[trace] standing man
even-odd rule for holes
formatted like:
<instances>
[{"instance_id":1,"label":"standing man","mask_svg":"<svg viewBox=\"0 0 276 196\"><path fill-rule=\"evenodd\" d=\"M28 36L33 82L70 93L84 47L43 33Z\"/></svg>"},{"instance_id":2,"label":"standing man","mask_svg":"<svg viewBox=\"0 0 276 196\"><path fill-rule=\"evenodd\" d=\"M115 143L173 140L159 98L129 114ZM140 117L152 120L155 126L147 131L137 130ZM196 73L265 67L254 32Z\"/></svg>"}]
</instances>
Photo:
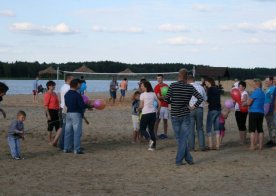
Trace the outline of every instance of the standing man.
<instances>
[{"instance_id":1,"label":"standing man","mask_svg":"<svg viewBox=\"0 0 276 196\"><path fill-rule=\"evenodd\" d=\"M163 83L164 78L163 74L158 74L157 76L157 80L158 84L155 86L154 91L157 97L160 101L161 105L160 111L157 112L157 118L155 124L154 130L155 132L156 137L157 135L158 129L160 121L161 120L163 120L164 134L159 135L158 137L161 139L166 139L167 137L168 122L169 116L168 103L164 101L164 97L161 92L161 88L165 86L169 86L167 84Z\"/></svg>"},{"instance_id":2,"label":"standing man","mask_svg":"<svg viewBox=\"0 0 276 196\"><path fill-rule=\"evenodd\" d=\"M33 103L36 103L37 102L38 90L38 86L39 84L38 83L39 77L37 76L35 81L33 83Z\"/></svg>"},{"instance_id":3,"label":"standing man","mask_svg":"<svg viewBox=\"0 0 276 196\"><path fill-rule=\"evenodd\" d=\"M111 99L114 106L115 102L117 95L118 84L117 80L115 76L113 76L113 78L111 82L110 83L110 96L109 101L111 101Z\"/></svg>"},{"instance_id":4,"label":"standing man","mask_svg":"<svg viewBox=\"0 0 276 196\"><path fill-rule=\"evenodd\" d=\"M273 84L273 77L267 77L265 80L265 85L267 89L266 88L265 97L265 105L268 105L269 109L268 110L266 114L265 112L265 117L267 124L269 135L269 140L266 144L267 147L273 147L275 144L276 129L274 119L274 110L275 92L275 87Z\"/></svg>"},{"instance_id":5,"label":"standing man","mask_svg":"<svg viewBox=\"0 0 276 196\"><path fill-rule=\"evenodd\" d=\"M82 120L84 116L85 105L82 97L78 91L81 85L81 81L78 79L73 79L70 83L70 90L66 93L64 97L65 101L65 104L67 108L66 120L65 133L64 148L64 152L67 153L71 152L73 150L75 154L84 154L82 150L81 151L81 146L82 124Z\"/></svg>"},{"instance_id":6,"label":"standing man","mask_svg":"<svg viewBox=\"0 0 276 196\"><path fill-rule=\"evenodd\" d=\"M189 144L190 150L195 150L195 125L197 131L199 147L201 151L205 151L205 138L203 130L203 113L204 103L201 103L198 108L195 109L191 111L190 115L191 123L191 133L189 139ZM202 97L203 97L204 101L207 101L207 96L204 88L199 84L195 83L195 78L191 75L189 75L187 81L190 84L197 90ZM189 104L191 108L197 101L197 97L196 99L193 95L192 97Z\"/></svg>"},{"instance_id":7,"label":"standing man","mask_svg":"<svg viewBox=\"0 0 276 196\"><path fill-rule=\"evenodd\" d=\"M187 84L187 70L183 68L179 70L178 78L178 82L172 83L169 88L168 92L166 96L165 101L171 104L171 120L178 146L176 158L176 165L178 166L183 165L183 158L190 165L194 164L188 145L188 139L190 132L190 110L196 109L203 102L203 98L191 84ZM197 97L197 102L191 107L189 107L189 102L193 95L196 99Z\"/></svg>"},{"instance_id":8,"label":"standing man","mask_svg":"<svg viewBox=\"0 0 276 196\"><path fill-rule=\"evenodd\" d=\"M65 105L65 102L64 97L66 93L70 90L70 82L74 79L73 75L69 74L68 73L65 77L65 84L63 84L60 90L60 101L61 99L60 108L60 113L61 119L62 119L60 123L61 123L62 130L61 134L59 138L59 147L62 151L64 148L64 137L66 122L66 117L67 109Z\"/></svg>"},{"instance_id":9,"label":"standing man","mask_svg":"<svg viewBox=\"0 0 276 196\"><path fill-rule=\"evenodd\" d=\"M127 90L128 84L127 78L125 78L121 81L120 86L120 90L121 94L120 98L120 102L123 101L124 101L125 95Z\"/></svg>"}]
</instances>

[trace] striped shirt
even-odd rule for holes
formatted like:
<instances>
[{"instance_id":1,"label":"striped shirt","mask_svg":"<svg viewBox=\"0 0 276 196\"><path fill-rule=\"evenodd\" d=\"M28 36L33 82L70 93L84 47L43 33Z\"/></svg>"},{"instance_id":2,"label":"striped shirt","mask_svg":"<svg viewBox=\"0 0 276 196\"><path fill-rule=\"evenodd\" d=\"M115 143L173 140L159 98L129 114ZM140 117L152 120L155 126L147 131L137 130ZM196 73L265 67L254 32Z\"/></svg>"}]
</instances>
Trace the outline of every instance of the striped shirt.
<instances>
[{"instance_id":1,"label":"striped shirt","mask_svg":"<svg viewBox=\"0 0 276 196\"><path fill-rule=\"evenodd\" d=\"M194 106L197 107L202 103L203 99L203 98L200 94L192 85L188 84L183 81L177 81L179 82L172 83L169 88L168 92L166 96L165 101L171 104L171 116L174 117L182 117L190 114L189 104L189 100L190 102L192 96L193 96L198 99Z\"/></svg>"}]
</instances>

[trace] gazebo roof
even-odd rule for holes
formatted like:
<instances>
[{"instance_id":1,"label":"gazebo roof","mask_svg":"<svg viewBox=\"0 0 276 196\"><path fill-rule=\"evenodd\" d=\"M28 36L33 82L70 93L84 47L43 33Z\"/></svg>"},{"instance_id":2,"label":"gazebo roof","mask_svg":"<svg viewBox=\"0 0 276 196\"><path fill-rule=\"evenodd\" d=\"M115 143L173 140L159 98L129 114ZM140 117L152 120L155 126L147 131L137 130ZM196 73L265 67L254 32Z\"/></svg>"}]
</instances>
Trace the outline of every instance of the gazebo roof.
<instances>
[{"instance_id":1,"label":"gazebo roof","mask_svg":"<svg viewBox=\"0 0 276 196\"><path fill-rule=\"evenodd\" d=\"M51 66L43 70L39 71L39 75L53 75L57 74L57 70L56 70Z\"/></svg>"},{"instance_id":2,"label":"gazebo roof","mask_svg":"<svg viewBox=\"0 0 276 196\"><path fill-rule=\"evenodd\" d=\"M119 72L120 73L134 73L131 69L127 68L123 71Z\"/></svg>"},{"instance_id":3,"label":"gazebo roof","mask_svg":"<svg viewBox=\"0 0 276 196\"><path fill-rule=\"evenodd\" d=\"M93 70L89 68L84 65L80 67L73 71L76 72L84 72L95 73L95 71L93 71Z\"/></svg>"}]
</instances>

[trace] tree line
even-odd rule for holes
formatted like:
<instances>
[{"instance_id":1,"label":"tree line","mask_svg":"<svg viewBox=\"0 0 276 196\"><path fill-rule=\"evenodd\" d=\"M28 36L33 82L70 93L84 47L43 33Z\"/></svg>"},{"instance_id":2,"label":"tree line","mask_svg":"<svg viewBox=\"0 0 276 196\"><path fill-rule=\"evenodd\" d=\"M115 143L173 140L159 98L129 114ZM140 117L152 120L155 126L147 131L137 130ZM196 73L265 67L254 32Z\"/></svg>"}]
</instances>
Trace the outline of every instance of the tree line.
<instances>
[{"instance_id":1,"label":"tree line","mask_svg":"<svg viewBox=\"0 0 276 196\"><path fill-rule=\"evenodd\" d=\"M4 62L0 62L0 78L24 78L28 79L31 78L35 78L38 74L38 72L50 66L56 69L58 66L61 70L72 71L84 65L96 72L103 73L117 73L122 71L128 68L137 73L144 73L167 72L177 72L181 68L185 68L191 72L194 66L206 66L204 65L185 64L179 63L155 63L133 64L129 64L118 62L109 61L89 62L81 62L55 63L49 63L29 62L25 62L18 61L10 63ZM230 78L224 78L227 79L232 79L236 78L241 79L245 79L258 78L262 79L268 76L272 76L276 75L276 68L265 68L260 67L256 68L229 68Z\"/></svg>"}]
</instances>

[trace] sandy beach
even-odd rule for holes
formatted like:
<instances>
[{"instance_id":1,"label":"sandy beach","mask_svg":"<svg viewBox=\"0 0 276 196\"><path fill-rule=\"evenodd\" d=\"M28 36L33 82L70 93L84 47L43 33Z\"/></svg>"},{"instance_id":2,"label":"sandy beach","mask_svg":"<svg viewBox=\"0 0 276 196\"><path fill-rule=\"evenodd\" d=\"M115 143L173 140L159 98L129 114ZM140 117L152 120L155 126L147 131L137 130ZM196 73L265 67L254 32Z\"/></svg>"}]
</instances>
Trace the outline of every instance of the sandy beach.
<instances>
[{"instance_id":1,"label":"sandy beach","mask_svg":"<svg viewBox=\"0 0 276 196\"><path fill-rule=\"evenodd\" d=\"M220 151L192 152L195 162L193 166L186 165L178 167L174 165L176 150L176 145L172 130L171 123L169 123L169 140L157 140L157 150L153 152L147 151L147 143L137 144L131 144L132 125L131 118L131 92L128 92L125 102L112 106L108 105L104 110L87 111L85 115L90 122L90 126L84 123L82 141L85 151L84 155L65 154L47 143L47 126L42 101L42 95L40 94L38 104L32 104L32 95L6 95L0 106L7 112L7 119L0 118L0 195L165 195L234 195L263 195L273 195L276 191L275 181L276 177L276 151L266 148L261 151L248 151L248 145L243 146L239 145L239 135L234 117L233 110L226 122L226 134L223 147ZM25 130L30 130L21 144L23 156L26 160L16 161L11 159L6 139L8 126L19 110L24 110L27 114L27 119L25 123ZM92 99L101 98L108 99L108 93L93 93L88 95ZM267 129L264 122L265 136L267 136ZM222 103L228 97L222 96ZM232 85L231 81L224 85ZM205 111L204 124L206 118ZM159 130L162 131L162 125Z\"/></svg>"}]
</instances>

